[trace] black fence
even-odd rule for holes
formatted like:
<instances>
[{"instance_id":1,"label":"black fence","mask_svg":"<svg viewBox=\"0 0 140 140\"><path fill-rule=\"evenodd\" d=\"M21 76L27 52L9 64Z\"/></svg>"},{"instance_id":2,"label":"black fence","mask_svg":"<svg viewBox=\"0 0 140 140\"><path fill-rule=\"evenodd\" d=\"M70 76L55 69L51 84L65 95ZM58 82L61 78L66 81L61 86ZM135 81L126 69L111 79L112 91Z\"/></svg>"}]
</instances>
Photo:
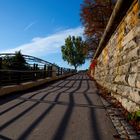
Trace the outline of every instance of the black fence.
<instances>
[{"instance_id":1,"label":"black fence","mask_svg":"<svg viewBox=\"0 0 140 140\"><path fill-rule=\"evenodd\" d=\"M48 78L57 77L70 73L75 73L75 70L71 69L63 68L48 62L38 58L32 56L24 55L23 56L25 59L27 63L28 69L24 70L8 69L3 69L2 66L3 65L2 62L4 57L6 56L11 57L9 56L13 56L16 54L0 54L0 86L4 86L8 85L19 84L25 82L34 81L39 79Z\"/></svg>"}]
</instances>

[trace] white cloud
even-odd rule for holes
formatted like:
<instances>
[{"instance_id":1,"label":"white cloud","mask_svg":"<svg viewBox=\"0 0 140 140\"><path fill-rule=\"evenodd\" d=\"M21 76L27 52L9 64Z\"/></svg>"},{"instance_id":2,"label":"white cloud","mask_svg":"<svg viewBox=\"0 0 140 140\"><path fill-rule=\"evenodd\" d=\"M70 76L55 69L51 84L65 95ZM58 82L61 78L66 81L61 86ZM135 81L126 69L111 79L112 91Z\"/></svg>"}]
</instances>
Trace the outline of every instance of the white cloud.
<instances>
[{"instance_id":1,"label":"white cloud","mask_svg":"<svg viewBox=\"0 0 140 140\"><path fill-rule=\"evenodd\" d=\"M73 36L71 35L78 36L82 36L83 32L83 28L81 27L76 27L78 28L67 29L51 35L44 37L36 37L31 40L31 42L18 46L15 48L14 48L7 50L1 51L4 53L13 53L13 52L21 50L22 53L25 54L31 55L33 56L40 57L44 56L48 54L55 53L60 53L60 47L64 44L65 38L69 36L69 35Z\"/></svg>"},{"instance_id":2,"label":"white cloud","mask_svg":"<svg viewBox=\"0 0 140 140\"><path fill-rule=\"evenodd\" d=\"M36 22L33 22L29 24L24 28L24 31L26 31L30 29Z\"/></svg>"}]
</instances>

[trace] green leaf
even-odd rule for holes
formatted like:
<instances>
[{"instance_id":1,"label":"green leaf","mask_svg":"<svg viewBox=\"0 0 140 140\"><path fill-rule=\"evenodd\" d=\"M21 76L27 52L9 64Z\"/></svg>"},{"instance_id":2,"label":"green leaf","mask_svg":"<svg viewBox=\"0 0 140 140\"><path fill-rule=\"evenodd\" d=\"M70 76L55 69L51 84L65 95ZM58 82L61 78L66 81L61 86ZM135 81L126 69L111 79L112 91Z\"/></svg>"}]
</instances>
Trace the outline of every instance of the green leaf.
<instances>
[{"instance_id":1,"label":"green leaf","mask_svg":"<svg viewBox=\"0 0 140 140\"><path fill-rule=\"evenodd\" d=\"M136 112L136 116L139 117L140 117L140 110Z\"/></svg>"}]
</instances>

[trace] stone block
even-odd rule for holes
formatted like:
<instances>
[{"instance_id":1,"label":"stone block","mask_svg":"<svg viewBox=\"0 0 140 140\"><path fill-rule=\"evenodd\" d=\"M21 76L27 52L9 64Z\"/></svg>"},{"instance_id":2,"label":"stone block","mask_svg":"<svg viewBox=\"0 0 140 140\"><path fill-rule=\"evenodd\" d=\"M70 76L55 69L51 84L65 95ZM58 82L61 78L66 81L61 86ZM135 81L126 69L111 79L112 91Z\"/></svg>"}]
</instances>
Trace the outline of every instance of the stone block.
<instances>
[{"instance_id":1,"label":"stone block","mask_svg":"<svg viewBox=\"0 0 140 140\"><path fill-rule=\"evenodd\" d=\"M140 73L140 59L138 59L138 65L137 63L138 69L138 73Z\"/></svg>"},{"instance_id":2,"label":"stone block","mask_svg":"<svg viewBox=\"0 0 140 140\"><path fill-rule=\"evenodd\" d=\"M119 66L118 69L118 74L120 75L124 75L128 73L130 68L130 63L127 63L127 64Z\"/></svg>"},{"instance_id":3,"label":"stone block","mask_svg":"<svg viewBox=\"0 0 140 140\"><path fill-rule=\"evenodd\" d=\"M124 105L125 109L128 104L129 104L129 100L126 98L122 98L122 100L121 101L123 107Z\"/></svg>"},{"instance_id":4,"label":"stone block","mask_svg":"<svg viewBox=\"0 0 140 140\"><path fill-rule=\"evenodd\" d=\"M129 74L128 78L128 82L131 87L136 87L136 80L137 74L136 73L134 74Z\"/></svg>"},{"instance_id":5,"label":"stone block","mask_svg":"<svg viewBox=\"0 0 140 140\"><path fill-rule=\"evenodd\" d=\"M121 84L128 85L127 80L126 76L127 77L126 75L117 75L114 82L118 84Z\"/></svg>"},{"instance_id":6,"label":"stone block","mask_svg":"<svg viewBox=\"0 0 140 140\"><path fill-rule=\"evenodd\" d=\"M119 85L115 84L111 84L111 91L115 92L116 94L117 90L117 86Z\"/></svg>"},{"instance_id":7,"label":"stone block","mask_svg":"<svg viewBox=\"0 0 140 140\"><path fill-rule=\"evenodd\" d=\"M129 98L135 102L139 104L140 104L140 96L139 92L140 94L140 89L136 88L132 88L132 89L129 95Z\"/></svg>"},{"instance_id":8,"label":"stone block","mask_svg":"<svg viewBox=\"0 0 140 140\"><path fill-rule=\"evenodd\" d=\"M133 89L127 86L119 85L118 86L114 86L114 91L116 87L116 91L119 93L117 94L113 92L111 92L111 95L121 102L124 107L129 111L133 112L138 110L140 109L139 106L140 108L139 103L140 99L138 93L139 90L134 89L132 90Z\"/></svg>"},{"instance_id":9,"label":"stone block","mask_svg":"<svg viewBox=\"0 0 140 140\"><path fill-rule=\"evenodd\" d=\"M117 88L117 92L115 92L122 95L122 92L123 94L125 90L124 89L125 86L123 85L118 85Z\"/></svg>"},{"instance_id":10,"label":"stone block","mask_svg":"<svg viewBox=\"0 0 140 140\"><path fill-rule=\"evenodd\" d=\"M138 61L137 60L132 62L131 63L129 73L132 73L130 74L134 73L133 74L136 73L137 73L138 69L138 65L137 67Z\"/></svg>"},{"instance_id":11,"label":"stone block","mask_svg":"<svg viewBox=\"0 0 140 140\"><path fill-rule=\"evenodd\" d=\"M130 100L127 100L129 101L125 104L122 105L130 112L135 112L136 107L135 109L136 106L136 103L135 103Z\"/></svg>"},{"instance_id":12,"label":"stone block","mask_svg":"<svg viewBox=\"0 0 140 140\"><path fill-rule=\"evenodd\" d=\"M124 46L129 42L135 37L135 33L136 27L135 27L123 38L122 42L122 46Z\"/></svg>"},{"instance_id":13,"label":"stone block","mask_svg":"<svg viewBox=\"0 0 140 140\"><path fill-rule=\"evenodd\" d=\"M123 91L121 92L118 91L118 93L122 95L122 96L129 97L130 93L132 92L132 88L129 86L125 86L123 85L122 89L123 87Z\"/></svg>"},{"instance_id":14,"label":"stone block","mask_svg":"<svg viewBox=\"0 0 140 140\"><path fill-rule=\"evenodd\" d=\"M139 24L134 28L136 28L135 31L135 36L139 36L140 34L140 25Z\"/></svg>"},{"instance_id":15,"label":"stone block","mask_svg":"<svg viewBox=\"0 0 140 140\"><path fill-rule=\"evenodd\" d=\"M140 72L138 72L136 80L136 87L140 89Z\"/></svg>"},{"instance_id":16,"label":"stone block","mask_svg":"<svg viewBox=\"0 0 140 140\"><path fill-rule=\"evenodd\" d=\"M140 58L140 48L138 47L136 47L136 48L132 50L128 53L126 58L127 62L133 61L139 58Z\"/></svg>"}]
</instances>

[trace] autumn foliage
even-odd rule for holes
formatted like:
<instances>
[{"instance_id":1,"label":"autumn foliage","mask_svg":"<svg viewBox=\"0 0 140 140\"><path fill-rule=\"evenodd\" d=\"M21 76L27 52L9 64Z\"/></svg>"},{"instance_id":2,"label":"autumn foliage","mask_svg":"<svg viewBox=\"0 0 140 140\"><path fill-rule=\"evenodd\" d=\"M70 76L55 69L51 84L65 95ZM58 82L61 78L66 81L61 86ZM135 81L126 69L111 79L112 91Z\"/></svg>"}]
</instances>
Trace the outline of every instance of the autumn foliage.
<instances>
[{"instance_id":1,"label":"autumn foliage","mask_svg":"<svg viewBox=\"0 0 140 140\"><path fill-rule=\"evenodd\" d=\"M96 50L102 35L103 35L103 33L107 24L111 14L113 10L113 8L115 4L115 0L84 0L83 3L82 5L81 3L81 11L80 15L81 17L81 21L84 27L84 32L86 39L87 44L88 42L89 50L89 55L91 55L92 57L94 51Z\"/></svg>"}]
</instances>

